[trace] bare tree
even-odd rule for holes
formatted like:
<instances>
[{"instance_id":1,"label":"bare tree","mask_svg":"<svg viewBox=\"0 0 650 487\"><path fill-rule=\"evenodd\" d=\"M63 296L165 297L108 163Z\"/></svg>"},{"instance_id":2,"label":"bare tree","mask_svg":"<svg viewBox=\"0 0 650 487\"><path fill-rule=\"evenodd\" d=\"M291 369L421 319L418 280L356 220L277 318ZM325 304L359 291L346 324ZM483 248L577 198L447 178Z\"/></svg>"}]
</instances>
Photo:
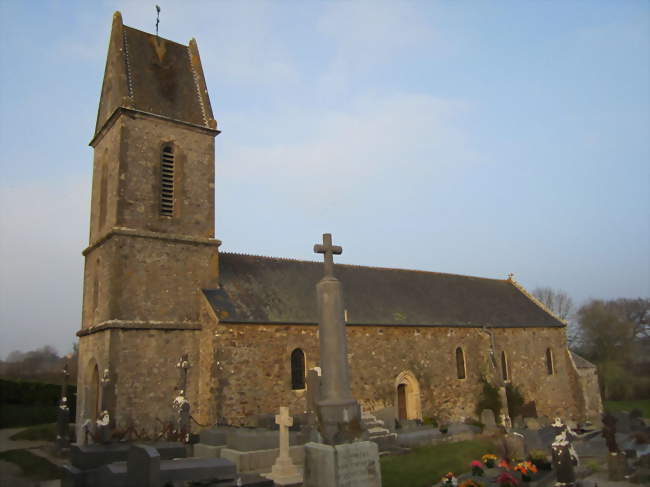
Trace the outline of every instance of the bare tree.
<instances>
[{"instance_id":1,"label":"bare tree","mask_svg":"<svg viewBox=\"0 0 650 487\"><path fill-rule=\"evenodd\" d=\"M564 290L558 290L548 287L538 287L532 291L532 295L557 316L563 320L569 320L572 316L574 309L574 304L572 298Z\"/></svg>"}]
</instances>

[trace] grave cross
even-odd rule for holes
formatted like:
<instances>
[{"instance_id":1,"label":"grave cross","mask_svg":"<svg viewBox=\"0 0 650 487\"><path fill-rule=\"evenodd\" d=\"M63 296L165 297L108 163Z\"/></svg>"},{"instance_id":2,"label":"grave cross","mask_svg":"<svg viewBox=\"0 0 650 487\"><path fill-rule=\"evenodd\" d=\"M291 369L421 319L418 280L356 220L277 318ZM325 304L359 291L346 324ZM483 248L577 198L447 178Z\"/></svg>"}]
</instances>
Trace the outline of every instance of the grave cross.
<instances>
[{"instance_id":1,"label":"grave cross","mask_svg":"<svg viewBox=\"0 0 650 487\"><path fill-rule=\"evenodd\" d=\"M280 456L289 456L289 429L293 424L293 418L289 414L289 408L282 406L280 409L280 414L275 416L275 422L279 425L280 435Z\"/></svg>"},{"instance_id":2,"label":"grave cross","mask_svg":"<svg viewBox=\"0 0 650 487\"><path fill-rule=\"evenodd\" d=\"M342 253L342 247L332 245L332 238L331 234L327 233L323 235L323 244L318 244L314 245L314 252L324 254L324 260L325 276L333 276L333 255L338 255Z\"/></svg>"}]
</instances>

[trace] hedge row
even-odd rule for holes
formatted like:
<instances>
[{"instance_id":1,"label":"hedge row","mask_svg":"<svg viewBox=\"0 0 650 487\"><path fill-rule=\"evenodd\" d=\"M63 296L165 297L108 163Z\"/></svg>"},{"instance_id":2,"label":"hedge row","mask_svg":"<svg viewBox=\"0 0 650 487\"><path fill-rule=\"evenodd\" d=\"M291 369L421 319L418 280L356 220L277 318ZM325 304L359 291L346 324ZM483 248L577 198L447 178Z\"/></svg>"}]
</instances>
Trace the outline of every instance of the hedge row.
<instances>
[{"instance_id":1,"label":"hedge row","mask_svg":"<svg viewBox=\"0 0 650 487\"><path fill-rule=\"evenodd\" d=\"M56 419L58 402L60 398L61 385L17 380L0 379L0 427L15 426L20 426L50 422ZM75 415L76 397L76 386L68 386L67 398L72 419Z\"/></svg>"}]
</instances>

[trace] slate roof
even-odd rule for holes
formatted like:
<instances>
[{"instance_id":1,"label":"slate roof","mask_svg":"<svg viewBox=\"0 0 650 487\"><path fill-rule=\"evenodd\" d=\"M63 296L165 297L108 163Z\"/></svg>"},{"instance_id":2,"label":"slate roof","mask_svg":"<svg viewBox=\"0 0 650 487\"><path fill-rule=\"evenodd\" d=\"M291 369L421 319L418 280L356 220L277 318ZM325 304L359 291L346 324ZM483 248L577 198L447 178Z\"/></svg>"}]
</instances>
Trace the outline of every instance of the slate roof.
<instances>
[{"instance_id":1,"label":"slate roof","mask_svg":"<svg viewBox=\"0 0 650 487\"><path fill-rule=\"evenodd\" d=\"M116 12L114 16L97 121L96 132L97 134L119 106L209 128L216 129L208 96L196 42L192 40L187 46L123 25L120 12Z\"/></svg>"},{"instance_id":2,"label":"slate roof","mask_svg":"<svg viewBox=\"0 0 650 487\"><path fill-rule=\"evenodd\" d=\"M561 327L565 325L533 301L511 281L431 272L335 264L334 273L343 285L349 325L442 326L473 327L489 326L506 327ZM295 323L314 324L318 321L316 304L315 285L323 276L323 263L228 253L220 253L220 289L204 289L205 295L221 322L232 323Z\"/></svg>"},{"instance_id":3,"label":"slate roof","mask_svg":"<svg viewBox=\"0 0 650 487\"><path fill-rule=\"evenodd\" d=\"M577 368L582 369L595 369L596 367L595 365L585 359L574 352L570 351L573 360Z\"/></svg>"}]
</instances>

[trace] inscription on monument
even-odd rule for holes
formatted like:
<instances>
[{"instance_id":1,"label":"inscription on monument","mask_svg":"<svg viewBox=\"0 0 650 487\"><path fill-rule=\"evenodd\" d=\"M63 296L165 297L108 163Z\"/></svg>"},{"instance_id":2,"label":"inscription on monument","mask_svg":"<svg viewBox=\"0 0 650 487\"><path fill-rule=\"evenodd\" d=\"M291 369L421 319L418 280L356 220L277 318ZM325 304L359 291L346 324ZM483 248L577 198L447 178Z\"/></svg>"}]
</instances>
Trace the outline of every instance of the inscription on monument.
<instances>
[{"instance_id":1,"label":"inscription on monument","mask_svg":"<svg viewBox=\"0 0 650 487\"><path fill-rule=\"evenodd\" d=\"M335 446L337 462L337 487L357 487L361 486L376 487L381 487L381 479L379 471L379 467L377 447L374 443L365 442L345 444Z\"/></svg>"}]
</instances>

